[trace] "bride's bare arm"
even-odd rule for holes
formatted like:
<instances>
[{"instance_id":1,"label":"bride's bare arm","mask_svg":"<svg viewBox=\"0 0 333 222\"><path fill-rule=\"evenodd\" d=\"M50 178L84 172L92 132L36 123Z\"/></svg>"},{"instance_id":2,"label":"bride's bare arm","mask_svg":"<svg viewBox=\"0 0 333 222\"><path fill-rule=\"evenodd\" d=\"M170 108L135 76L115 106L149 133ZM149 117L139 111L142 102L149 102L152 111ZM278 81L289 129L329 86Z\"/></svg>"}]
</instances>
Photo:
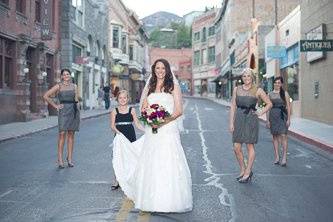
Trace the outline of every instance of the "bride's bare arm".
<instances>
[{"instance_id":1,"label":"bride's bare arm","mask_svg":"<svg viewBox=\"0 0 333 222\"><path fill-rule=\"evenodd\" d=\"M171 120L175 120L176 119L183 114L183 103L181 90L179 86L180 85L175 84L173 92L172 92L174 100L174 110L171 116Z\"/></svg>"},{"instance_id":2,"label":"bride's bare arm","mask_svg":"<svg viewBox=\"0 0 333 222\"><path fill-rule=\"evenodd\" d=\"M142 93L142 95L140 101L141 105L140 110L142 113L146 107L147 108L149 106L148 104L147 97L148 93L148 89L146 88L145 87Z\"/></svg>"}]
</instances>

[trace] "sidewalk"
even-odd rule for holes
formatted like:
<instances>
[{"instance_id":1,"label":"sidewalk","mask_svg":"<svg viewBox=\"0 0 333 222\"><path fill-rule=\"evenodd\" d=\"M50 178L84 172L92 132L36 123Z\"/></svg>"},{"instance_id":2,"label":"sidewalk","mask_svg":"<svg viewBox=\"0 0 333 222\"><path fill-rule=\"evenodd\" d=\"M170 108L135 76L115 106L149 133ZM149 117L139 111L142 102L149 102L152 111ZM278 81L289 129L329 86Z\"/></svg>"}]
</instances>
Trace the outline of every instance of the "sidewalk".
<instances>
[{"instance_id":1,"label":"sidewalk","mask_svg":"<svg viewBox=\"0 0 333 222\"><path fill-rule=\"evenodd\" d=\"M313 145L330 152L333 153L333 125L330 125L302 118L295 118L297 117L291 119L291 125L288 131L289 135L298 139L306 143ZM225 106L230 106L230 102L221 99L211 98L206 98L208 99ZM267 120L265 114L261 119L263 121ZM202 98L201 96L196 98Z\"/></svg>"},{"instance_id":2,"label":"sidewalk","mask_svg":"<svg viewBox=\"0 0 333 222\"><path fill-rule=\"evenodd\" d=\"M57 116L50 116L48 117L27 122L17 122L1 125L0 126L0 142L7 140L24 136L33 133L42 131L48 129L52 128L57 127L58 123L58 119ZM111 110L111 108L108 110L103 109L87 110L86 111L80 110L81 121L82 120L87 119L104 115L108 114Z\"/></svg>"}]
</instances>

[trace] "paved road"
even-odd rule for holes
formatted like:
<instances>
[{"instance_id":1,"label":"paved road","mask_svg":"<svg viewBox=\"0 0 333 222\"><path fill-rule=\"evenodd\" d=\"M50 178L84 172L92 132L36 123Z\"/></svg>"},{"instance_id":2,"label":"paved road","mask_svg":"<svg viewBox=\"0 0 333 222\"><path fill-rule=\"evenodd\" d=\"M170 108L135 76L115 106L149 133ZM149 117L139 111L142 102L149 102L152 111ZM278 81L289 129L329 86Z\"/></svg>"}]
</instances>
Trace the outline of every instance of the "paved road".
<instances>
[{"instance_id":1,"label":"paved road","mask_svg":"<svg viewBox=\"0 0 333 222\"><path fill-rule=\"evenodd\" d=\"M290 147L287 168L272 165L273 157L271 139L267 129L261 126L259 143L256 147L257 155L254 168L254 180L249 184L240 184L234 180L238 173L238 168L233 154L230 135L227 130L228 122L228 111L225 107L204 99L186 99L186 106L184 124L186 130L182 135L182 141L192 174L193 186L194 208L192 212L180 214L141 213L133 208L131 202L126 199L120 190L110 191L113 174L111 163L111 147L109 147L113 137L108 125L108 116L83 121L75 142L75 168L59 170L56 167L56 139L57 129L52 129L25 137L0 143L0 221L96 221L150 221L154 222L185 221L193 222L238 221L333 221L333 215L333 155L321 152L315 152L316 148L292 139L289 140Z\"/></svg>"}]
</instances>

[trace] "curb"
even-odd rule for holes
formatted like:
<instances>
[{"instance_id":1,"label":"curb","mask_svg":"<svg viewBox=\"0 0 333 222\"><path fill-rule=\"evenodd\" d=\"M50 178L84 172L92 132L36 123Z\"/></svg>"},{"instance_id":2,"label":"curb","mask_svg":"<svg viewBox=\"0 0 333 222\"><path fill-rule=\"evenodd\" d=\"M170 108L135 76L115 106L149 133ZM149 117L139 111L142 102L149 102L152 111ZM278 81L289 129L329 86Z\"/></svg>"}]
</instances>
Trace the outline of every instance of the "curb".
<instances>
[{"instance_id":1,"label":"curb","mask_svg":"<svg viewBox=\"0 0 333 222\"><path fill-rule=\"evenodd\" d=\"M288 129L288 135L294 138L303 142L317 147L325 151L329 151L327 152L333 153L333 145L329 144L314 138L312 138L301 133L296 131L292 131ZM209 100L218 104L227 107L231 107L227 105L220 103L214 99L212 98L205 97L189 96L183 96L186 98L191 98L204 99ZM265 119L259 118L259 120L261 123L265 123L267 121L263 120Z\"/></svg>"},{"instance_id":2,"label":"curb","mask_svg":"<svg viewBox=\"0 0 333 222\"><path fill-rule=\"evenodd\" d=\"M58 124L54 124L56 125L48 126L43 128L37 129L36 130L21 134L21 135L14 136L3 139L0 139L0 143L14 139L15 139L29 135L37 133L42 131L47 130L54 128L55 128L59 125ZM84 120L95 118L105 115L107 115L110 113L108 112L104 112L106 113L101 113L94 115L83 117L82 116L81 121Z\"/></svg>"}]
</instances>

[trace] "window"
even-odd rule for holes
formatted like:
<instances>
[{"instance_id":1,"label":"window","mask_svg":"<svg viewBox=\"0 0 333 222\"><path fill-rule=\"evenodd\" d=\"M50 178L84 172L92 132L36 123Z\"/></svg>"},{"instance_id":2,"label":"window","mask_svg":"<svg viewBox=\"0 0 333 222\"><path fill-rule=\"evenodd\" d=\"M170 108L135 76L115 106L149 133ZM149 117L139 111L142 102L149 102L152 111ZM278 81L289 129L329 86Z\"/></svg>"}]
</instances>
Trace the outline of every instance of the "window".
<instances>
[{"instance_id":1,"label":"window","mask_svg":"<svg viewBox=\"0 0 333 222\"><path fill-rule=\"evenodd\" d=\"M0 88L12 87L13 75L13 66L15 49L14 46L14 42L7 39L1 38L0 39Z\"/></svg>"},{"instance_id":2,"label":"window","mask_svg":"<svg viewBox=\"0 0 333 222\"><path fill-rule=\"evenodd\" d=\"M286 36L289 36L289 30L290 29L286 30Z\"/></svg>"},{"instance_id":3,"label":"window","mask_svg":"<svg viewBox=\"0 0 333 222\"><path fill-rule=\"evenodd\" d=\"M211 47L209 47L208 50L208 63L212 64L215 63L215 46Z\"/></svg>"},{"instance_id":4,"label":"window","mask_svg":"<svg viewBox=\"0 0 333 222\"><path fill-rule=\"evenodd\" d=\"M87 52L87 56L90 56L91 54L91 53L92 49L91 51L93 43L91 35L88 36Z\"/></svg>"},{"instance_id":5,"label":"window","mask_svg":"<svg viewBox=\"0 0 333 222\"><path fill-rule=\"evenodd\" d=\"M27 1L23 0L16 0L16 11L21 13L24 14L25 14L25 2Z\"/></svg>"},{"instance_id":6,"label":"window","mask_svg":"<svg viewBox=\"0 0 333 222\"><path fill-rule=\"evenodd\" d=\"M215 34L215 26L211 26L213 27L209 27L208 34L208 36L211 36Z\"/></svg>"},{"instance_id":7,"label":"window","mask_svg":"<svg viewBox=\"0 0 333 222\"><path fill-rule=\"evenodd\" d=\"M75 9L74 8L74 13L73 17L75 22L78 26L83 27L84 22L83 21L84 18L83 13L83 4L82 0L72 0L72 5Z\"/></svg>"},{"instance_id":8,"label":"window","mask_svg":"<svg viewBox=\"0 0 333 222\"><path fill-rule=\"evenodd\" d=\"M96 57L100 58L101 56L101 50L99 41L97 39L96 44Z\"/></svg>"},{"instance_id":9,"label":"window","mask_svg":"<svg viewBox=\"0 0 333 222\"><path fill-rule=\"evenodd\" d=\"M125 34L122 34L122 38L121 42L122 46L122 51L125 55L127 52L127 39Z\"/></svg>"},{"instance_id":10,"label":"window","mask_svg":"<svg viewBox=\"0 0 333 222\"><path fill-rule=\"evenodd\" d=\"M133 45L130 45L129 48L129 60L133 60L134 58L133 59L134 52Z\"/></svg>"},{"instance_id":11,"label":"window","mask_svg":"<svg viewBox=\"0 0 333 222\"><path fill-rule=\"evenodd\" d=\"M72 46L72 62L75 63L77 62L77 58L82 56L82 48L74 44Z\"/></svg>"},{"instance_id":12,"label":"window","mask_svg":"<svg viewBox=\"0 0 333 222\"><path fill-rule=\"evenodd\" d=\"M206 40L206 28L205 26L202 30L202 42L205 42Z\"/></svg>"},{"instance_id":13,"label":"window","mask_svg":"<svg viewBox=\"0 0 333 222\"><path fill-rule=\"evenodd\" d=\"M53 55L49 54L46 54L46 65L47 81L48 83L52 83L53 82L52 78L53 74Z\"/></svg>"},{"instance_id":14,"label":"window","mask_svg":"<svg viewBox=\"0 0 333 222\"><path fill-rule=\"evenodd\" d=\"M120 35L119 31L119 27L115 27L113 28L112 37L112 41L113 39L112 46L114 48L119 48L119 33Z\"/></svg>"},{"instance_id":15,"label":"window","mask_svg":"<svg viewBox=\"0 0 333 222\"><path fill-rule=\"evenodd\" d=\"M200 51L198 50L199 51L195 51L194 54L194 65L198 66L199 64L200 66Z\"/></svg>"},{"instance_id":16,"label":"window","mask_svg":"<svg viewBox=\"0 0 333 222\"><path fill-rule=\"evenodd\" d=\"M199 41L200 39L200 32L196 32L194 35L194 41Z\"/></svg>"},{"instance_id":17,"label":"window","mask_svg":"<svg viewBox=\"0 0 333 222\"><path fill-rule=\"evenodd\" d=\"M35 21L37 22L41 22L41 4L40 0L36 0L35 3Z\"/></svg>"},{"instance_id":18,"label":"window","mask_svg":"<svg viewBox=\"0 0 333 222\"><path fill-rule=\"evenodd\" d=\"M202 49L201 52L201 64L206 64L207 62L207 50L206 49Z\"/></svg>"},{"instance_id":19,"label":"window","mask_svg":"<svg viewBox=\"0 0 333 222\"><path fill-rule=\"evenodd\" d=\"M0 4L3 4L8 6L9 4L9 0L0 0Z\"/></svg>"}]
</instances>

